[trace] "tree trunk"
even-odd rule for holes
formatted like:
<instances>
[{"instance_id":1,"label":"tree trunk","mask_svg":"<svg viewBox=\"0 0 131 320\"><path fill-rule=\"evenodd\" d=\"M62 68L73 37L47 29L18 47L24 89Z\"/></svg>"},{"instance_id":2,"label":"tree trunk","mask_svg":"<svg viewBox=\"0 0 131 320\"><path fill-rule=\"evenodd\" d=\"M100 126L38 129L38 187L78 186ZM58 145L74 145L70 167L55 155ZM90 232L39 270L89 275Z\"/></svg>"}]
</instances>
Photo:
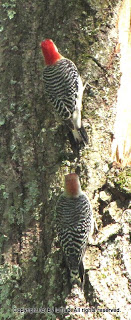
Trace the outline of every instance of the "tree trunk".
<instances>
[{"instance_id":1,"label":"tree trunk","mask_svg":"<svg viewBox=\"0 0 131 320\"><path fill-rule=\"evenodd\" d=\"M121 56L120 61L120 68L121 74L120 87L118 93L117 103L116 108L117 111L114 131L114 139L112 147L112 152L113 160L120 162L124 166L131 165L131 103L130 94L131 72L131 4L129 0L124 0L121 7L119 15L118 24L119 44L119 48Z\"/></svg>"},{"instance_id":2,"label":"tree trunk","mask_svg":"<svg viewBox=\"0 0 131 320\"><path fill-rule=\"evenodd\" d=\"M0 197L1 205L0 209L1 227L0 245L1 253L1 284L0 319L43 319L116 319L127 320L129 309L129 291L128 287L129 273L129 246L130 176L129 167L122 169L118 166L113 166L111 162L111 147L115 114L115 108L120 76L119 63L120 56L116 52L117 38L116 27L121 1L114 0L94 1L87 0L79 1L54 0L46 1L4 0L2 6L2 101L0 123L1 138L0 183ZM72 60L77 66L82 76L83 81L87 80L89 84L84 92L82 119L89 136L89 145L81 151L79 160L71 150L67 135L67 130L63 124L59 124L52 111L53 107L46 101L42 78L43 60L39 43L46 38L52 38L63 55ZM57 237L55 223L55 205L63 187L65 173L79 172L82 188L90 198L98 229L89 243L84 261L86 272L86 280L83 294L76 286L70 293L68 283L68 277Z\"/></svg>"}]
</instances>

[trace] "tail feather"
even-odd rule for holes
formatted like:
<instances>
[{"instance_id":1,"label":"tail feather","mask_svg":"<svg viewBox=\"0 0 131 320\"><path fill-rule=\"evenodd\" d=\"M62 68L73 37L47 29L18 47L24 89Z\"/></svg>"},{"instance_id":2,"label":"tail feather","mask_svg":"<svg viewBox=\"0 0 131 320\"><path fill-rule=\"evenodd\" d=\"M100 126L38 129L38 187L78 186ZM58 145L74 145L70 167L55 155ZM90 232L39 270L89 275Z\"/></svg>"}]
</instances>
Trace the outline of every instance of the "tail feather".
<instances>
[{"instance_id":1,"label":"tail feather","mask_svg":"<svg viewBox=\"0 0 131 320\"><path fill-rule=\"evenodd\" d=\"M72 287L76 284L80 287L82 287L81 278L80 280L79 271L78 269L74 270L70 270L70 282Z\"/></svg>"},{"instance_id":2,"label":"tail feather","mask_svg":"<svg viewBox=\"0 0 131 320\"><path fill-rule=\"evenodd\" d=\"M81 280L81 285L82 291L84 289L85 279L85 273L84 266L82 261L80 261L79 268L79 276Z\"/></svg>"},{"instance_id":3,"label":"tail feather","mask_svg":"<svg viewBox=\"0 0 131 320\"><path fill-rule=\"evenodd\" d=\"M78 266L74 269L70 269L70 280L72 284L77 284L83 291L84 286L85 276L84 278L85 274L83 263L84 262L80 261L79 266Z\"/></svg>"},{"instance_id":4,"label":"tail feather","mask_svg":"<svg viewBox=\"0 0 131 320\"><path fill-rule=\"evenodd\" d=\"M88 136L86 131L83 125L82 123L81 128L78 129L79 134L80 132L81 139L84 144L88 144Z\"/></svg>"},{"instance_id":5,"label":"tail feather","mask_svg":"<svg viewBox=\"0 0 131 320\"><path fill-rule=\"evenodd\" d=\"M77 149L78 150L79 150L85 146L87 143L88 145L88 136L86 131L83 125L84 124L81 124L81 128L77 128L75 127L74 126L73 122L69 119L67 123L69 130L69 139L73 150Z\"/></svg>"},{"instance_id":6,"label":"tail feather","mask_svg":"<svg viewBox=\"0 0 131 320\"><path fill-rule=\"evenodd\" d=\"M75 141L76 143L80 148L86 146L84 145L88 144L88 136L86 131L83 125L80 126L82 127L77 129L77 128L72 129L72 133Z\"/></svg>"}]
</instances>

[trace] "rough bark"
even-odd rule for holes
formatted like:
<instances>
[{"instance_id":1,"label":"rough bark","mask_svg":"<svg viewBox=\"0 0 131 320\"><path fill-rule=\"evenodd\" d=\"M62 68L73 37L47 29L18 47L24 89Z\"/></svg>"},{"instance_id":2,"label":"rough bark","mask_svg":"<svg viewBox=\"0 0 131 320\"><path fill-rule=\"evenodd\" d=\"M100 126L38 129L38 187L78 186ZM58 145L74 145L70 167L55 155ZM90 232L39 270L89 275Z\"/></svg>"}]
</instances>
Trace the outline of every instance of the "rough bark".
<instances>
[{"instance_id":1,"label":"rough bark","mask_svg":"<svg viewBox=\"0 0 131 320\"><path fill-rule=\"evenodd\" d=\"M3 1L2 8L2 100L0 124L1 149L0 172L0 208L1 230L0 242L1 254L1 319L92 319L127 320L129 309L129 266L128 261L129 247L130 175L129 168L122 169L112 165L110 158L112 133L115 114L115 107L117 91L119 83L119 56L115 54L117 39L116 28L117 16L121 2L112 0L96 1L85 0L81 1L58 1L54 0L46 1L21 1L10 0L7 2ZM84 97L82 117L90 138L89 146L81 151L79 159L73 154L68 141L65 127L58 123L52 112L52 106L46 101L43 88L42 76L43 60L40 49L39 42L45 38L52 38L63 54L75 62L83 78L87 80L91 86L87 86ZM79 172L82 187L88 194L93 207L94 217L97 223L98 231L90 241L85 257L86 279L84 295L76 287L70 294L67 279L67 272L64 264L55 229L55 205L63 186L64 174L71 171ZM46 307L53 308L67 307L71 309L53 313ZM47 308L34 312L29 309L24 313L17 308ZM101 309L117 309L117 311L102 311ZM72 310L76 307L81 310Z\"/></svg>"}]
</instances>

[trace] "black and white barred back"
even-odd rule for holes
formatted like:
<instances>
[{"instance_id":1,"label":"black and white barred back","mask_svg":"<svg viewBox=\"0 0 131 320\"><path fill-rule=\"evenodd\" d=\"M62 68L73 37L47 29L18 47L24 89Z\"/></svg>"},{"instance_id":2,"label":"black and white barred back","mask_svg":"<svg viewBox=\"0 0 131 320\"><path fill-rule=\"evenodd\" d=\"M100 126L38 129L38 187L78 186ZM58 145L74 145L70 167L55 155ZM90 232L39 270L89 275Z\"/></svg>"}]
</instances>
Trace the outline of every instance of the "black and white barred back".
<instances>
[{"instance_id":1,"label":"black and white barred back","mask_svg":"<svg viewBox=\"0 0 131 320\"><path fill-rule=\"evenodd\" d=\"M65 120L70 119L76 107L76 101L79 88L79 76L78 71L74 63L71 61L65 58L62 59L55 63L57 64L47 66L45 67L43 73L43 78L45 86L45 92L46 92L49 99L53 104L56 110L61 117Z\"/></svg>"},{"instance_id":2,"label":"black and white barred back","mask_svg":"<svg viewBox=\"0 0 131 320\"><path fill-rule=\"evenodd\" d=\"M91 230L92 218L92 211L90 203L86 195L84 193L77 198L68 198L63 195L61 195L59 199L56 207L57 219L57 227L59 239L65 255L68 267L69 267L70 271L76 275L79 273L79 267L83 257L86 249L88 236Z\"/></svg>"}]
</instances>

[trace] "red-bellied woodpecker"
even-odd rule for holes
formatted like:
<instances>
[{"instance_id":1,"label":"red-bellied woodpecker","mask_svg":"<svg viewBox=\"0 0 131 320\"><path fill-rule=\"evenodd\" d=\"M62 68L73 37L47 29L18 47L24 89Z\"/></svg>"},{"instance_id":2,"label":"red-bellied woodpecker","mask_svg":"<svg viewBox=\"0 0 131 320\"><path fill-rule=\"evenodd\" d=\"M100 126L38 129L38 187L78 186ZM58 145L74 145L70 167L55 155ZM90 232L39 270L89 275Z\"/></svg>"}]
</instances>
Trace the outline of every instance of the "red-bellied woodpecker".
<instances>
[{"instance_id":1,"label":"red-bellied woodpecker","mask_svg":"<svg viewBox=\"0 0 131 320\"><path fill-rule=\"evenodd\" d=\"M45 87L45 91L50 101L51 101L59 115L63 120L68 120L68 126L70 127L76 142L80 145L82 144L85 145L88 141L87 134L81 122L81 115L82 99L84 88L81 78L75 65L71 60L67 59L61 55L52 40L47 39L41 42L41 46L45 61L45 67L43 73L43 78Z\"/></svg>"},{"instance_id":2,"label":"red-bellied woodpecker","mask_svg":"<svg viewBox=\"0 0 131 320\"><path fill-rule=\"evenodd\" d=\"M65 188L63 193L58 200L56 207L56 215L57 229L60 242L62 248L66 259L66 264L69 269L70 273L70 279L72 284L76 282L79 284L79 278L81 279L81 283L83 288L84 278L84 268L82 260L85 253L86 248L87 244L87 240L91 230L93 220L92 215L92 211L91 206L89 200L87 196L81 189L79 178L77 174L72 173L65 176Z\"/></svg>"}]
</instances>

